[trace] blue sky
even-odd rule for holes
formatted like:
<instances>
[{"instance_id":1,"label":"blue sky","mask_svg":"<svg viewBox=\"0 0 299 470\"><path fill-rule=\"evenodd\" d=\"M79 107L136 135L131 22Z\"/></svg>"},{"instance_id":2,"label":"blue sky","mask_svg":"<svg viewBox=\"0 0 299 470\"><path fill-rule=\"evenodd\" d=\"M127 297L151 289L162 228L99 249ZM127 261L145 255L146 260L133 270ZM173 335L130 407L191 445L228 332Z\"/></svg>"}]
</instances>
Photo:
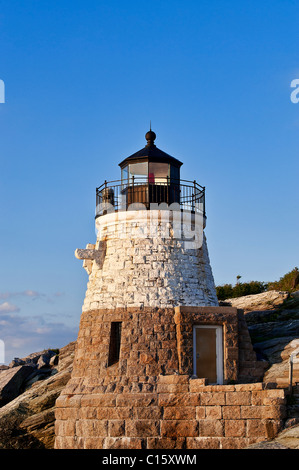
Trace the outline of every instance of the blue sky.
<instances>
[{"instance_id":1,"label":"blue sky","mask_svg":"<svg viewBox=\"0 0 299 470\"><path fill-rule=\"evenodd\" d=\"M207 228L206 232L211 262L216 284L234 283L237 275L241 275L243 281L257 280L264 281L275 280L298 265L298 155L299 105L291 102L291 81L299 77L299 59L298 40L299 3L291 0L271 1L144 1L9 0L0 2L0 78L5 84L5 103L0 105L0 242L1 252L0 275L0 338L5 341L6 361L49 347L60 347L76 339L88 277L73 251L95 241L94 219L95 189L105 180L119 179L119 161L146 145L144 137L151 119L158 147L184 162L181 173L184 179L197 181L206 187Z\"/></svg>"}]
</instances>

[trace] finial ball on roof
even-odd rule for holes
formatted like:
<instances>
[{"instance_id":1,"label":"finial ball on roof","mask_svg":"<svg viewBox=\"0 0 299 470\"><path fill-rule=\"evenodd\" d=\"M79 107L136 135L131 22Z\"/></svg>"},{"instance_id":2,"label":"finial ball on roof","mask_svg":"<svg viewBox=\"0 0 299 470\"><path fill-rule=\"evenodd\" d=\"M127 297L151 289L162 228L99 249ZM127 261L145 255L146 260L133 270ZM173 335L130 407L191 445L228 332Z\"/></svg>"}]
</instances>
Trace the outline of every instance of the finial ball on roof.
<instances>
[{"instance_id":1,"label":"finial ball on roof","mask_svg":"<svg viewBox=\"0 0 299 470\"><path fill-rule=\"evenodd\" d=\"M156 133L151 130L149 131L145 134L145 137L147 141L148 145L153 144L155 139L156 139Z\"/></svg>"}]
</instances>

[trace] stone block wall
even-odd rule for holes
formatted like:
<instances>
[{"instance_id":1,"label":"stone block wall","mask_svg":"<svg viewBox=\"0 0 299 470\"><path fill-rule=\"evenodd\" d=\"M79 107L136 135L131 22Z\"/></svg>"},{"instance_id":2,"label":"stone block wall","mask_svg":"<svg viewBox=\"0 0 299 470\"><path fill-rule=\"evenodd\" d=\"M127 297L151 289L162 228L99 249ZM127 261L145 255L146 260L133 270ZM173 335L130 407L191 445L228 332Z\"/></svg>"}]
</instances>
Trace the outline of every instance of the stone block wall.
<instances>
[{"instance_id":1,"label":"stone block wall","mask_svg":"<svg viewBox=\"0 0 299 470\"><path fill-rule=\"evenodd\" d=\"M201 237L203 241L198 248L186 248L184 240L175 236L173 222L161 219L171 217L171 211L162 211L156 210L146 211L146 210L118 212L99 217L96 221L98 233L95 249L99 250L103 241L105 245L105 255L101 264L89 259L83 263L89 274L89 280L83 306L83 311L105 308L142 307L171 307L179 305L218 305L213 276L211 268L205 236ZM153 220L158 222L153 228Z\"/></svg>"},{"instance_id":2,"label":"stone block wall","mask_svg":"<svg viewBox=\"0 0 299 470\"><path fill-rule=\"evenodd\" d=\"M132 308L106 309L83 312L76 347L72 376L56 403L56 448L209 448L242 448L254 442L274 437L280 428L284 417L284 390L266 389L262 382L249 384L231 383L245 380L237 371L242 371L250 358L253 371L255 366L258 373L250 375L251 381L258 382L260 371L243 324L241 312L233 308L218 307L149 308ZM222 323L224 330L225 385L209 385L205 379L192 379L192 324ZM119 361L109 366L109 350L111 322L122 322L122 328ZM239 337L240 330L244 333Z\"/></svg>"},{"instance_id":3,"label":"stone block wall","mask_svg":"<svg viewBox=\"0 0 299 470\"><path fill-rule=\"evenodd\" d=\"M248 383L261 381L268 363L263 361L257 361L255 352L254 352L244 315L242 310L230 307L175 307L175 313L174 318L176 325L178 347L179 373L193 375L193 327L196 325L220 325L223 329L224 375L224 383L234 382L243 383Z\"/></svg>"},{"instance_id":4,"label":"stone block wall","mask_svg":"<svg viewBox=\"0 0 299 470\"><path fill-rule=\"evenodd\" d=\"M165 375L152 379L144 377L135 382L135 389L130 391L125 385L121 393L119 387L106 393L86 393L70 394L65 391L58 399L56 405L56 435L55 448L146 449L240 449L257 442L274 438L281 429L285 413L285 391L280 389L267 389L263 383L235 385L222 385L208 386L203 379L192 379L188 376L174 375Z\"/></svg>"}]
</instances>

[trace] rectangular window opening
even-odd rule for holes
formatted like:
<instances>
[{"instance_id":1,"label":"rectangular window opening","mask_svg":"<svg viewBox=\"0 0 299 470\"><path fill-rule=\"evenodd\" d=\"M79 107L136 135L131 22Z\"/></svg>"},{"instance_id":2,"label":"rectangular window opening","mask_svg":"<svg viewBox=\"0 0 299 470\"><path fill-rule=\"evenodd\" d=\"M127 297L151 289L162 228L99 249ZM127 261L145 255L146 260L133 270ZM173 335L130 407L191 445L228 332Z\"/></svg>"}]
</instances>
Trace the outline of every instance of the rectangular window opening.
<instances>
[{"instance_id":1,"label":"rectangular window opening","mask_svg":"<svg viewBox=\"0 0 299 470\"><path fill-rule=\"evenodd\" d=\"M108 367L118 362L119 360L120 353L121 335L121 331L122 323L120 322L112 322L111 325L110 339L109 350Z\"/></svg>"}]
</instances>

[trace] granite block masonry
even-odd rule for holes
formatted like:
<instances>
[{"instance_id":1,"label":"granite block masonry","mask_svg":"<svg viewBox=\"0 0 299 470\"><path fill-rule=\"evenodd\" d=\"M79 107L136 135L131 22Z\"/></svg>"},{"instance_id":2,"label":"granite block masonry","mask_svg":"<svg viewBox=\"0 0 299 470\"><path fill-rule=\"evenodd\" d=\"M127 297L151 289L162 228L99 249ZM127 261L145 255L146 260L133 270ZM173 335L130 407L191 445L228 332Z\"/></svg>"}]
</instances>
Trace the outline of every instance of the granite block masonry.
<instances>
[{"instance_id":1,"label":"granite block masonry","mask_svg":"<svg viewBox=\"0 0 299 470\"><path fill-rule=\"evenodd\" d=\"M206 217L204 206L204 188L195 183L179 180L181 162L158 149L154 144L155 135L151 130L146 134L147 146L121 163L122 179L119 185L106 183L96 191L101 205L96 214L97 242L76 251L76 256L81 259L89 277L82 312L71 378L56 402L55 448L110 449L149 449L242 448L252 443L274 437L281 428L285 414L285 398L283 390L271 389L262 381L266 363L256 360L242 310L229 307L219 307L204 232ZM181 226L185 228L183 214L186 210L190 215L191 226L178 235L174 221L181 217ZM197 241L192 248L187 244L184 233L189 230ZM158 209L151 204L177 204L175 213L169 208ZM196 215L200 215L202 223L196 224ZM128 207L138 202L139 207ZM157 222L153 231L152 220Z\"/></svg>"},{"instance_id":2,"label":"granite block masonry","mask_svg":"<svg viewBox=\"0 0 299 470\"><path fill-rule=\"evenodd\" d=\"M151 226L153 220L148 217L149 211L141 211L120 212L104 215L96 220L98 236L94 251L96 261L87 260L89 277L88 287L83 306L83 311L100 308L139 307L145 306L158 307L172 307L180 305L218 305L205 236L201 248L189 249L184 247L184 241L170 235L174 225L170 222L164 222L160 210L150 211L152 215L155 211L158 223L155 229L155 236L149 237L140 236L140 226L144 232L146 227L148 233L153 233ZM104 261L96 262L105 250ZM169 235L165 238L165 224Z\"/></svg>"}]
</instances>

